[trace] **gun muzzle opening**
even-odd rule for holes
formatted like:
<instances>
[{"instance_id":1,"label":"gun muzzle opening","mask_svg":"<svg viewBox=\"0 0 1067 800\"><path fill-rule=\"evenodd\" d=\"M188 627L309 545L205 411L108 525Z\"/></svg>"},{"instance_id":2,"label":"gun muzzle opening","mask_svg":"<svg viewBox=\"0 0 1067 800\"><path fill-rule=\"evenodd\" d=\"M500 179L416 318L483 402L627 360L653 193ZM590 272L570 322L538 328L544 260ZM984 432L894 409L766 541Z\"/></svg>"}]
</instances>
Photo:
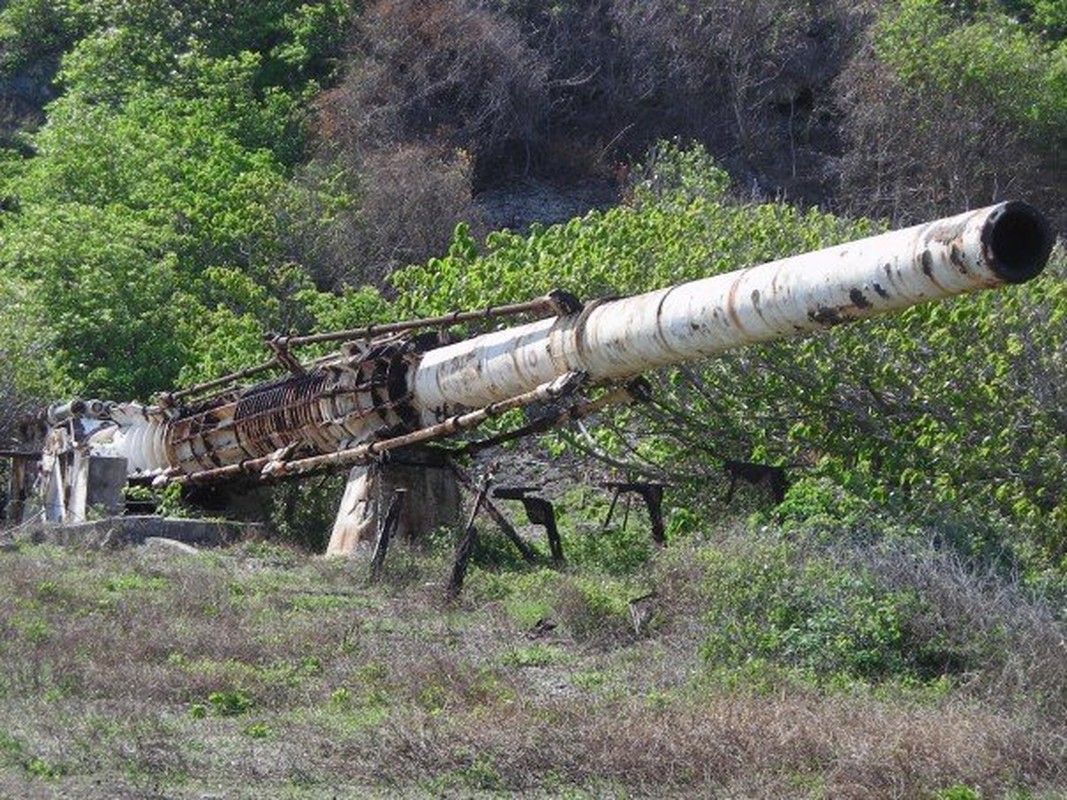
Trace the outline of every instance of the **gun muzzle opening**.
<instances>
[{"instance_id":1,"label":"gun muzzle opening","mask_svg":"<svg viewBox=\"0 0 1067 800\"><path fill-rule=\"evenodd\" d=\"M1050 255L1055 239L1050 226L1043 215L1033 207L1023 202L1010 202L1004 204L991 213L982 232L982 241L988 262L995 274L1007 283L1022 283L1038 275L1044 268Z\"/></svg>"}]
</instances>

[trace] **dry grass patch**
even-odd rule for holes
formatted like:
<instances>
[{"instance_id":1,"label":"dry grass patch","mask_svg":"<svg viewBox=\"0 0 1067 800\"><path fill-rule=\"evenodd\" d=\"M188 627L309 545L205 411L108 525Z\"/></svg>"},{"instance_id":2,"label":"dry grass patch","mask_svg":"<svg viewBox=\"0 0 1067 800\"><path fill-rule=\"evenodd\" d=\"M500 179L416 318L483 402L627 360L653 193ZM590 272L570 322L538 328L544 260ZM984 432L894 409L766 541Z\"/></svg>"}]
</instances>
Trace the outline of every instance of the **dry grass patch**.
<instances>
[{"instance_id":1,"label":"dry grass patch","mask_svg":"<svg viewBox=\"0 0 1067 800\"><path fill-rule=\"evenodd\" d=\"M1009 707L954 690L891 693L858 686L832 694L798 682L766 683L764 692L713 680L700 654L700 564L683 553L673 554L643 578L656 581L662 621L644 637L611 628L626 585L577 575L527 577L524 597L467 597L459 610L441 607L444 571L426 585L441 562L399 556L397 579L372 587L357 562L330 562L247 547L191 558L145 558L138 552L94 553L31 547L0 555L0 795L105 797L408 796L746 796L921 797L958 784L990 796L1059 791L1067 785L1063 762L1067 729L1055 715L1041 715L1034 704ZM560 625L533 638L523 610L546 590ZM581 627L602 612L610 623L604 636Z\"/></svg>"},{"instance_id":2,"label":"dry grass patch","mask_svg":"<svg viewBox=\"0 0 1067 800\"><path fill-rule=\"evenodd\" d=\"M956 784L969 785L984 796L1002 796L1025 787L1039 790L1063 786L1063 736L976 709L950 704L933 708L898 709L879 701L854 697L826 698L800 695L777 697L719 697L662 704L638 699L598 703L545 700L517 700L443 716L423 713L397 714L379 733L378 748L366 749L363 741L342 752L341 761L399 784L423 781L428 774L450 785L523 792L544 789L555 782L571 786L612 785L636 796L685 796L697 791L706 796L797 796L801 787L819 787L814 796L853 797L922 797Z\"/></svg>"}]
</instances>

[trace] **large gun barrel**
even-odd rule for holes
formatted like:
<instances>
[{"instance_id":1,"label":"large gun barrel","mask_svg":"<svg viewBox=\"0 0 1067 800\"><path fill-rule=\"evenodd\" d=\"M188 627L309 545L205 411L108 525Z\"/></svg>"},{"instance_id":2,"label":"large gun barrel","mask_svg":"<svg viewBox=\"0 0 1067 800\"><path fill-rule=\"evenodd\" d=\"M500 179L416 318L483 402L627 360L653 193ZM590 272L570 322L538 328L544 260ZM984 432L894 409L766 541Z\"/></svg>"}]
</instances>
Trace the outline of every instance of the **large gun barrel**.
<instances>
[{"instance_id":1,"label":"large gun barrel","mask_svg":"<svg viewBox=\"0 0 1067 800\"><path fill-rule=\"evenodd\" d=\"M577 310L537 300L531 308L557 307L557 315L445 345L398 331L405 325L389 326L390 335L349 340L338 354L301 365L275 340L277 362L295 373L245 388L231 387L195 403L107 404L112 428L93 432L95 452L125 458L130 475L157 476L157 480L225 480L248 473L283 474L321 463L336 467L374 454L375 448L401 447L428 437L448 436L503 409L545 398L579 374L589 384L619 382L655 368L710 356L736 347L803 334L949 296L1029 280L1043 269L1055 240L1042 214L1022 202L1009 202L926 224L622 299L594 301ZM259 367L230 376L245 378Z\"/></svg>"},{"instance_id":2,"label":"large gun barrel","mask_svg":"<svg viewBox=\"0 0 1067 800\"><path fill-rule=\"evenodd\" d=\"M508 329L426 352L415 371L412 401L424 412L449 413L456 408L481 406L524 392L567 372L582 371L595 381L619 380L653 368L682 363L750 344L775 340L907 308L923 302L1027 280L1042 272L1055 239L1042 215L1026 203L1009 202L973 212L627 298L591 304L582 313Z\"/></svg>"}]
</instances>

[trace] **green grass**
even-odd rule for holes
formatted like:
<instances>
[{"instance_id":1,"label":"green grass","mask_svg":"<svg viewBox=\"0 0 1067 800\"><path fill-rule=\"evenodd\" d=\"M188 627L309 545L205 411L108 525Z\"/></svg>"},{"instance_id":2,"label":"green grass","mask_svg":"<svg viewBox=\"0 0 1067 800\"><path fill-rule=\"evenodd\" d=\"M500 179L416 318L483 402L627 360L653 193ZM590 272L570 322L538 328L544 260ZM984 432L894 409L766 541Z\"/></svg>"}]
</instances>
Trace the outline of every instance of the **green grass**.
<instances>
[{"instance_id":1,"label":"green grass","mask_svg":"<svg viewBox=\"0 0 1067 800\"><path fill-rule=\"evenodd\" d=\"M709 638L727 610L727 584L709 585L711 579L735 576L768 611L814 596L836 598L845 615L845 590L854 586L870 597L878 568L856 584L795 558L769 560L768 542L721 538L713 549L676 547L627 577L582 570L507 573L475 568L460 606L446 608L442 601L448 566L440 556L402 554L382 584L371 584L361 562L333 562L256 545L181 559L130 549L110 554L30 545L0 556L0 796L162 797L543 797L832 796L851 791L881 797L890 785L909 797L1051 797L1067 789L1067 772L1055 743L1067 736L1067 725L1049 702L1059 684L1054 663L1038 668L1013 658L1026 679L1004 694L1005 664L978 665L968 684L950 678L907 686L857 675L839 683L791 671L766 644L775 627L753 640L766 649L758 662L709 662ZM656 589L658 623L638 638L629 627L627 600ZM777 594L745 575L750 555L792 580L792 594ZM989 605L977 609L1003 627L1007 613ZM533 622L548 619L555 627L530 631ZM997 641L1022 643L1018 630ZM1031 612L1018 605L1015 626ZM954 631L939 631L947 647Z\"/></svg>"}]
</instances>

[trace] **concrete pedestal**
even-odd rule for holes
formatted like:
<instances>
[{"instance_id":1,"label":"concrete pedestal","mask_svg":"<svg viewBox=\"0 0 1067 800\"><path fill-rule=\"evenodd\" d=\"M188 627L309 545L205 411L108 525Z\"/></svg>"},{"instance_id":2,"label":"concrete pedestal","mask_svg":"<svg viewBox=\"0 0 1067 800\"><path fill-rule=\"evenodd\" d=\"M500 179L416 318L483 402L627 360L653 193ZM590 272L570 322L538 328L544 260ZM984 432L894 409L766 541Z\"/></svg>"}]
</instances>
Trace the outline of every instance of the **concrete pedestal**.
<instances>
[{"instance_id":1,"label":"concrete pedestal","mask_svg":"<svg viewBox=\"0 0 1067 800\"><path fill-rule=\"evenodd\" d=\"M334 524L326 555L352 555L364 547L369 553L378 538L380 525L397 491L404 491L395 537L414 544L438 527L458 528L461 523L462 496L455 475L437 459L420 458L402 463L390 462L355 467L351 470Z\"/></svg>"}]
</instances>

